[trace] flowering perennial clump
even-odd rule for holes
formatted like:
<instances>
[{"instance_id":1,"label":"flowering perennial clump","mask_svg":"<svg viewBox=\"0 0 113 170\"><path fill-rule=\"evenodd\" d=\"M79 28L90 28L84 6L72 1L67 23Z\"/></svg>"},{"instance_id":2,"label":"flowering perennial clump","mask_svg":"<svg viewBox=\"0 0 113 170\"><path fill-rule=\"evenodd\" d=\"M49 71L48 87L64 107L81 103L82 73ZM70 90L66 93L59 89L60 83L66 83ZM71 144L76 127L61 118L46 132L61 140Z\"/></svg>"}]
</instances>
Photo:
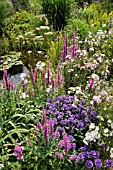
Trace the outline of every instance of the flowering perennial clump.
<instances>
[{"instance_id":1,"label":"flowering perennial clump","mask_svg":"<svg viewBox=\"0 0 113 170\"><path fill-rule=\"evenodd\" d=\"M57 128L60 133L63 129L64 128L66 132L70 135L71 135L75 133L77 129L80 130L81 130L85 129L89 127L91 121L93 122L97 121L97 115L96 111L91 108L91 106L87 106L85 105L85 101L81 102L80 100L76 106L73 105L74 100L74 96L60 96L54 100L50 99L48 101L46 105L47 115L49 117L53 117L55 120L58 127Z\"/></svg>"}]
</instances>

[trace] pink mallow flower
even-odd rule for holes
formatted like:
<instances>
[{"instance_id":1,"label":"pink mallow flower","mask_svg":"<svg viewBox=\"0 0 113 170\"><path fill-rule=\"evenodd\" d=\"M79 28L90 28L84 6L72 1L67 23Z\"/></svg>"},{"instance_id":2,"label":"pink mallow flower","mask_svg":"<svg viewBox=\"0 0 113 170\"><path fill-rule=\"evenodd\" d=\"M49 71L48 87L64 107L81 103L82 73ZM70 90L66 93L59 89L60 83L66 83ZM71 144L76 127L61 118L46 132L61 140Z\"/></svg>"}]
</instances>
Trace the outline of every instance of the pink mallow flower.
<instances>
[{"instance_id":1,"label":"pink mallow flower","mask_svg":"<svg viewBox=\"0 0 113 170\"><path fill-rule=\"evenodd\" d=\"M76 158L76 154L72 155L69 157L69 160L74 160Z\"/></svg>"},{"instance_id":2,"label":"pink mallow flower","mask_svg":"<svg viewBox=\"0 0 113 170\"><path fill-rule=\"evenodd\" d=\"M57 157L60 159L64 158L63 157L62 153L58 152L57 153Z\"/></svg>"},{"instance_id":3,"label":"pink mallow flower","mask_svg":"<svg viewBox=\"0 0 113 170\"><path fill-rule=\"evenodd\" d=\"M13 155L16 156L17 159L22 159L23 157L22 153L24 148L21 144L20 142L19 144L18 144L15 146Z\"/></svg>"}]
</instances>

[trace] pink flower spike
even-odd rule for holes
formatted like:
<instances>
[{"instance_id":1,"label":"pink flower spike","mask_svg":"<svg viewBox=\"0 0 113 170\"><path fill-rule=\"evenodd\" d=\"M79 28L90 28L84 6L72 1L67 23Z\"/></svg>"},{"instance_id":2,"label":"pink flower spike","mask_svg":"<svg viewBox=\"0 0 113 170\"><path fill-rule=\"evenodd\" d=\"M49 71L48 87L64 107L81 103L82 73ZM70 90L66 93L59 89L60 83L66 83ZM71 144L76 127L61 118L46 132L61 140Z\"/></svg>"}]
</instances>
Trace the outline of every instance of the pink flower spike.
<instances>
[{"instance_id":1,"label":"pink flower spike","mask_svg":"<svg viewBox=\"0 0 113 170\"><path fill-rule=\"evenodd\" d=\"M53 76L51 80L52 85L52 89L54 92L55 82L55 78Z\"/></svg>"},{"instance_id":2,"label":"pink flower spike","mask_svg":"<svg viewBox=\"0 0 113 170\"><path fill-rule=\"evenodd\" d=\"M57 155L59 159L62 159L63 157L62 153L58 152L57 151Z\"/></svg>"},{"instance_id":3,"label":"pink flower spike","mask_svg":"<svg viewBox=\"0 0 113 170\"><path fill-rule=\"evenodd\" d=\"M95 80L91 79L89 81L89 87L92 88L94 87L94 81Z\"/></svg>"},{"instance_id":4,"label":"pink flower spike","mask_svg":"<svg viewBox=\"0 0 113 170\"><path fill-rule=\"evenodd\" d=\"M47 146L49 138L48 128L48 124L46 122L44 125L44 130L43 128L44 132L44 138Z\"/></svg>"},{"instance_id":5,"label":"pink flower spike","mask_svg":"<svg viewBox=\"0 0 113 170\"><path fill-rule=\"evenodd\" d=\"M45 108L42 112L42 121L45 122L46 122L46 112Z\"/></svg>"},{"instance_id":6,"label":"pink flower spike","mask_svg":"<svg viewBox=\"0 0 113 170\"><path fill-rule=\"evenodd\" d=\"M57 138L61 137L60 136L60 133L56 130L53 135Z\"/></svg>"},{"instance_id":7,"label":"pink flower spike","mask_svg":"<svg viewBox=\"0 0 113 170\"><path fill-rule=\"evenodd\" d=\"M32 89L31 88L30 93L31 97L34 96L34 93Z\"/></svg>"},{"instance_id":8,"label":"pink flower spike","mask_svg":"<svg viewBox=\"0 0 113 170\"><path fill-rule=\"evenodd\" d=\"M27 136L26 138L26 142L29 147L30 145L30 140Z\"/></svg>"},{"instance_id":9,"label":"pink flower spike","mask_svg":"<svg viewBox=\"0 0 113 170\"><path fill-rule=\"evenodd\" d=\"M42 128L42 126L40 122L38 120L37 127L40 131Z\"/></svg>"},{"instance_id":10,"label":"pink flower spike","mask_svg":"<svg viewBox=\"0 0 113 170\"><path fill-rule=\"evenodd\" d=\"M76 154L72 155L69 157L69 160L74 160L76 158Z\"/></svg>"}]
</instances>

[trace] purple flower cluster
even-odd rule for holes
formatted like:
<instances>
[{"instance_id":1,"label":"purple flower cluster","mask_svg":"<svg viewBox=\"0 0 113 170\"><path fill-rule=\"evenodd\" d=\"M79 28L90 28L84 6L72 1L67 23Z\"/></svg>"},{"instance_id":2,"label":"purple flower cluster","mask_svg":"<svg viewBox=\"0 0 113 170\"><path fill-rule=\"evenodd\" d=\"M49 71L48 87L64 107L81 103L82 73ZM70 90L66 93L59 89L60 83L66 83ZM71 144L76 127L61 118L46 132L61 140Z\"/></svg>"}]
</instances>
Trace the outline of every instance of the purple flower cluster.
<instances>
[{"instance_id":1,"label":"purple flower cluster","mask_svg":"<svg viewBox=\"0 0 113 170\"><path fill-rule=\"evenodd\" d=\"M98 151L93 150L89 152L85 150L87 148L83 147L80 149L85 151L84 152L79 154L77 157L77 162L81 161L84 162L85 160L85 164L88 169L90 169L94 166L96 166L96 168L101 168L102 166L102 162L100 158L99 160L100 154Z\"/></svg>"},{"instance_id":2,"label":"purple flower cluster","mask_svg":"<svg viewBox=\"0 0 113 170\"><path fill-rule=\"evenodd\" d=\"M107 159L106 162L106 167L109 167L107 168L112 167L113 167L113 161L109 159Z\"/></svg>"},{"instance_id":3,"label":"purple flower cluster","mask_svg":"<svg viewBox=\"0 0 113 170\"><path fill-rule=\"evenodd\" d=\"M81 147L80 149L84 152L79 154L78 154L77 158L77 162L81 162L80 161L84 162L85 160L85 164L88 169L89 169L93 168L91 167L102 168L103 164L101 159L100 158L100 153L98 151L94 150L88 152L86 147ZM113 161L109 159L107 159L104 166L108 167L106 168L113 167Z\"/></svg>"},{"instance_id":4,"label":"purple flower cluster","mask_svg":"<svg viewBox=\"0 0 113 170\"><path fill-rule=\"evenodd\" d=\"M47 115L48 117L52 117L57 120L56 121L57 129L58 129L60 133L62 133L62 129L64 128L67 134L71 135L75 133L75 129L81 130L86 128L89 127L90 122L95 122L93 121L97 120L97 115L96 111L92 110L91 106L85 106L85 102L80 102L80 100L76 106L73 106L74 98L74 96L67 96L63 95L65 96L60 96L54 100L51 99L50 98L46 104Z\"/></svg>"},{"instance_id":5,"label":"purple flower cluster","mask_svg":"<svg viewBox=\"0 0 113 170\"><path fill-rule=\"evenodd\" d=\"M20 142L19 144L18 144L15 146L13 155L16 156L17 159L22 159L23 157L22 153L24 148L23 147Z\"/></svg>"},{"instance_id":6,"label":"purple flower cluster","mask_svg":"<svg viewBox=\"0 0 113 170\"><path fill-rule=\"evenodd\" d=\"M76 34L74 31L72 39L72 43L69 49L68 44L68 34L66 34L65 39L65 43L63 44L63 48L61 52L62 57L62 61L65 62L66 60L67 55L71 56L71 58L74 58L76 56L76 52L78 48L78 46L76 42L76 41L75 37L76 39Z\"/></svg>"},{"instance_id":7,"label":"purple flower cluster","mask_svg":"<svg viewBox=\"0 0 113 170\"><path fill-rule=\"evenodd\" d=\"M81 159L82 157L82 160L87 158L90 159L88 158L98 159L100 157L100 153L98 151L92 150L88 152L85 147L81 147L80 149L84 152L82 154L81 152L78 156L78 161L80 156Z\"/></svg>"}]
</instances>

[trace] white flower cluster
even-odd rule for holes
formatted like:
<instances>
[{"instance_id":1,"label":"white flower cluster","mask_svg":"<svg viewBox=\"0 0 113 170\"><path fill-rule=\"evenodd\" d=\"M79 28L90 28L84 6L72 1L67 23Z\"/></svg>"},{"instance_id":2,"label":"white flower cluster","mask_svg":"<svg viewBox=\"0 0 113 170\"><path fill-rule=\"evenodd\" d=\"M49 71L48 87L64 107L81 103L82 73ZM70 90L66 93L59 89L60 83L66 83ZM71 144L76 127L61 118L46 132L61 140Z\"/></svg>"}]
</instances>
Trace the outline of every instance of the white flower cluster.
<instances>
[{"instance_id":1,"label":"white flower cluster","mask_svg":"<svg viewBox=\"0 0 113 170\"><path fill-rule=\"evenodd\" d=\"M45 33L43 34L45 35L53 35L53 32L47 32Z\"/></svg>"},{"instance_id":2,"label":"white flower cluster","mask_svg":"<svg viewBox=\"0 0 113 170\"><path fill-rule=\"evenodd\" d=\"M50 86L46 89L47 94L48 93L52 90L52 85L48 85Z\"/></svg>"},{"instance_id":3,"label":"white flower cluster","mask_svg":"<svg viewBox=\"0 0 113 170\"><path fill-rule=\"evenodd\" d=\"M113 158L113 148L111 148L110 153L110 157Z\"/></svg>"},{"instance_id":4,"label":"white flower cluster","mask_svg":"<svg viewBox=\"0 0 113 170\"><path fill-rule=\"evenodd\" d=\"M24 84L27 84L28 82L27 75L25 73L21 73L21 75L20 76L23 81Z\"/></svg>"},{"instance_id":5,"label":"white flower cluster","mask_svg":"<svg viewBox=\"0 0 113 170\"><path fill-rule=\"evenodd\" d=\"M37 27L36 30L49 30L51 29L47 26L39 26L41 27Z\"/></svg>"},{"instance_id":6,"label":"white flower cluster","mask_svg":"<svg viewBox=\"0 0 113 170\"><path fill-rule=\"evenodd\" d=\"M37 61L36 68L43 71L45 66L45 63L40 61L38 63Z\"/></svg>"},{"instance_id":7,"label":"white flower cluster","mask_svg":"<svg viewBox=\"0 0 113 170\"><path fill-rule=\"evenodd\" d=\"M113 121L109 119L107 122L110 124L112 131L113 129Z\"/></svg>"},{"instance_id":8,"label":"white flower cluster","mask_svg":"<svg viewBox=\"0 0 113 170\"><path fill-rule=\"evenodd\" d=\"M113 130L111 131L107 128L105 128L103 134L103 135L107 137L111 136L112 138L113 134Z\"/></svg>"},{"instance_id":9,"label":"white flower cluster","mask_svg":"<svg viewBox=\"0 0 113 170\"><path fill-rule=\"evenodd\" d=\"M28 96L24 91L20 97L21 98L25 99L25 98L29 97Z\"/></svg>"},{"instance_id":10,"label":"white flower cluster","mask_svg":"<svg viewBox=\"0 0 113 170\"><path fill-rule=\"evenodd\" d=\"M96 142L96 140L100 138L99 127L97 126L94 125L96 124L91 123L89 127L89 131L85 134L85 137L83 141L87 146L89 142L92 141Z\"/></svg>"}]
</instances>

